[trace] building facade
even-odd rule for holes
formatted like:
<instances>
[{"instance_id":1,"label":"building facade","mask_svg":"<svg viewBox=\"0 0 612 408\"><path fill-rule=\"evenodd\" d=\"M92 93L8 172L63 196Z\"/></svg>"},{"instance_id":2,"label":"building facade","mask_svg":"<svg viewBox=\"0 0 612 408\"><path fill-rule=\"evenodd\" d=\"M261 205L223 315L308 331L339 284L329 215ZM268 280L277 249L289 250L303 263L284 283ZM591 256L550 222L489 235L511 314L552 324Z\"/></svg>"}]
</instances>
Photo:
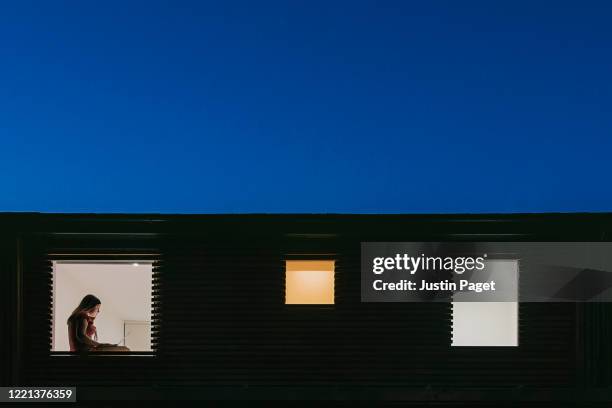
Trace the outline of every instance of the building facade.
<instances>
[{"instance_id":1,"label":"building facade","mask_svg":"<svg viewBox=\"0 0 612 408\"><path fill-rule=\"evenodd\" d=\"M409 402L523 401L532 404L611 401L608 391L612 383L612 310L609 303L519 303L518 310L518 347L452 347L452 303L365 303L360 300L360 246L361 242L610 241L612 237L612 214L422 215L336 215L332 214L260 215L64 214L0 213L0 266L2 309L1 332L2 386L76 386L83 400L161 399L252 400L316 399L331 400L401 400ZM78 355L52 351L53 301L53 264L59 261L122 261L151 261L151 351L109 355ZM290 261L333 261L333 304L286 304L286 264Z\"/></svg>"}]
</instances>

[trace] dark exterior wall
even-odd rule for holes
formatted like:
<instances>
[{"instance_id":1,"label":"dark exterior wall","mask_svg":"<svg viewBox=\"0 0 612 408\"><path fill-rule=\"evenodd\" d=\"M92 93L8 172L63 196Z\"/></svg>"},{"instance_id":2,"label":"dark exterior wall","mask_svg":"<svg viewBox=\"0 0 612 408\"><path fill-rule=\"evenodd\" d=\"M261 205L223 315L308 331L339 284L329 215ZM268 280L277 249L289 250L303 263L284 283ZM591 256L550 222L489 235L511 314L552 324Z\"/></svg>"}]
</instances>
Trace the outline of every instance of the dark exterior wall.
<instances>
[{"instance_id":1,"label":"dark exterior wall","mask_svg":"<svg viewBox=\"0 0 612 408\"><path fill-rule=\"evenodd\" d=\"M22 253L21 238L11 231L6 231L0 239L0 362L0 379L2 385L11 385L18 384L18 373L21 368L21 351L22 345L21 332L22 316L20 306L19 297L22 285L21 280L22 264L21 266Z\"/></svg>"},{"instance_id":2,"label":"dark exterior wall","mask_svg":"<svg viewBox=\"0 0 612 408\"><path fill-rule=\"evenodd\" d=\"M177 218L158 221L90 218L64 219L49 216L46 224L15 224L23 236L22 361L3 371L3 384L9 376L18 376L21 384L120 385L181 385L250 387L265 386L335 386L341 395L343 388L362 391L379 387L458 389L575 388L610 384L609 370L597 362L598 355L610 360L608 305L588 306L550 303L520 304L519 348L451 348L450 305L439 303L360 303L360 241L448 241L457 240L592 241L609 239L609 216L530 215L521 217L449 216L440 217L394 216L339 217L329 216L263 216L202 219ZM154 288L155 356L112 357L104 356L89 358L50 356L50 259L66 254L149 253L156 260ZM336 258L336 303L332 306L284 305L284 259L304 257ZM16 248L6 244L2 264L12 274L17 270L11 262L18 258ZM12 313L4 316L3 329L11 322Z\"/></svg>"}]
</instances>

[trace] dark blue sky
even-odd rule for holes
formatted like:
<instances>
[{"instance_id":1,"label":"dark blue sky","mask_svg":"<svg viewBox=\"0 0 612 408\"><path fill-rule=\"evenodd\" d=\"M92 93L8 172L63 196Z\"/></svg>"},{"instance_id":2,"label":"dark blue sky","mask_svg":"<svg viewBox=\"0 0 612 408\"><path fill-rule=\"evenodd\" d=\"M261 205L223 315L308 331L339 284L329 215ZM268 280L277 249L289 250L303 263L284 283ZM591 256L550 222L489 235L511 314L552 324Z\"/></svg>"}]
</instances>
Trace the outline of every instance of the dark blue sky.
<instances>
[{"instance_id":1,"label":"dark blue sky","mask_svg":"<svg viewBox=\"0 0 612 408\"><path fill-rule=\"evenodd\" d=\"M0 211L218 213L285 212L333 212L350 213L612 211L611 165L612 131L612 3L508 1L291 2L230 2L4 2L0 10Z\"/></svg>"}]
</instances>

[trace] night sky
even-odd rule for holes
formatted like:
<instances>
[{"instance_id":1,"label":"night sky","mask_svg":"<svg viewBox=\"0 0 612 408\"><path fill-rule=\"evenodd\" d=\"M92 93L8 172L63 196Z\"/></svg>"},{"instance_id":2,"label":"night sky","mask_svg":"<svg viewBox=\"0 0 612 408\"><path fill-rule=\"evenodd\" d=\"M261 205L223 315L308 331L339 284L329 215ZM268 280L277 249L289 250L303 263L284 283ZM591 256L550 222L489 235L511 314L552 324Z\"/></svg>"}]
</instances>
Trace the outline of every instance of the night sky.
<instances>
[{"instance_id":1,"label":"night sky","mask_svg":"<svg viewBox=\"0 0 612 408\"><path fill-rule=\"evenodd\" d=\"M2 2L0 14L0 211L215 213L435 213L612 211L612 2L432 1L290 1L248 1L188 2L78 1Z\"/></svg>"}]
</instances>

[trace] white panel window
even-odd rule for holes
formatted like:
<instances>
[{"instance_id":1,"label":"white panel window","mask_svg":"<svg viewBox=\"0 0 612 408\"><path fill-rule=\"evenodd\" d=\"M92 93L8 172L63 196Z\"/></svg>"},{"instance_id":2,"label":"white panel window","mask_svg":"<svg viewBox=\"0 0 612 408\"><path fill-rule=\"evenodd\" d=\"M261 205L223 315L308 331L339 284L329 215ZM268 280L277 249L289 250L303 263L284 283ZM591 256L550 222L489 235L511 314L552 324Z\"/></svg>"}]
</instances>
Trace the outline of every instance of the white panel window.
<instances>
[{"instance_id":1,"label":"white panel window","mask_svg":"<svg viewBox=\"0 0 612 408\"><path fill-rule=\"evenodd\" d=\"M452 302L452 346L468 346L509 347L518 346L518 302L488 302ZM518 262L514 260L491 260L486 262L490 274L488 278L509 283L513 286L512 290L518 295Z\"/></svg>"}]
</instances>

